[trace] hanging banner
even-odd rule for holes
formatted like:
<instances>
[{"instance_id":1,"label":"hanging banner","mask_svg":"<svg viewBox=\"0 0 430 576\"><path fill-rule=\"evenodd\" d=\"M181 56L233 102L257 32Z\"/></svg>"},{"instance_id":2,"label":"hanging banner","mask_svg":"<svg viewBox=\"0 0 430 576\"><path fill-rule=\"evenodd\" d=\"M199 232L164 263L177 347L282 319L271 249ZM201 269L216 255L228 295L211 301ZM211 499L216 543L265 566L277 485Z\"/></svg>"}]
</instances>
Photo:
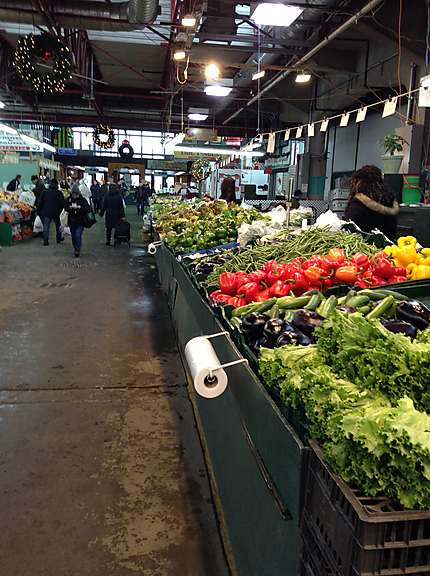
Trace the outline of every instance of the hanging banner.
<instances>
[{"instance_id":1,"label":"hanging banner","mask_svg":"<svg viewBox=\"0 0 430 576\"><path fill-rule=\"evenodd\" d=\"M364 121L366 117L367 113L367 107L365 107L363 108L357 112L356 121L356 123L360 123Z\"/></svg>"},{"instance_id":2,"label":"hanging banner","mask_svg":"<svg viewBox=\"0 0 430 576\"><path fill-rule=\"evenodd\" d=\"M321 124L320 131L321 132L326 132L328 128L329 123L329 119L324 119Z\"/></svg>"},{"instance_id":3,"label":"hanging banner","mask_svg":"<svg viewBox=\"0 0 430 576\"><path fill-rule=\"evenodd\" d=\"M15 135L2 132L0 132L0 150L9 151L34 152L42 152L43 150L42 145L38 146L36 145L30 144L21 139L19 135Z\"/></svg>"},{"instance_id":4,"label":"hanging banner","mask_svg":"<svg viewBox=\"0 0 430 576\"><path fill-rule=\"evenodd\" d=\"M284 137L284 141L288 141L290 138L290 129L287 129L285 132Z\"/></svg>"},{"instance_id":5,"label":"hanging banner","mask_svg":"<svg viewBox=\"0 0 430 576\"><path fill-rule=\"evenodd\" d=\"M382 116L382 118L385 118L394 115L396 111L398 99L398 97L393 97L393 98L385 102L384 109Z\"/></svg>"},{"instance_id":6,"label":"hanging banner","mask_svg":"<svg viewBox=\"0 0 430 576\"><path fill-rule=\"evenodd\" d=\"M346 113L342 115L340 123L340 127L344 127L348 126L349 122L350 114L348 113Z\"/></svg>"},{"instance_id":7,"label":"hanging banner","mask_svg":"<svg viewBox=\"0 0 430 576\"><path fill-rule=\"evenodd\" d=\"M272 132L269 135L267 147L267 153L270 154L274 152L275 148L276 134Z\"/></svg>"},{"instance_id":8,"label":"hanging banner","mask_svg":"<svg viewBox=\"0 0 430 576\"><path fill-rule=\"evenodd\" d=\"M302 136L303 130L303 126L301 126L297 128L296 137L297 138L301 138Z\"/></svg>"},{"instance_id":9,"label":"hanging banner","mask_svg":"<svg viewBox=\"0 0 430 576\"><path fill-rule=\"evenodd\" d=\"M313 137L315 134L315 128L313 122L312 124L308 124L308 137Z\"/></svg>"}]
</instances>

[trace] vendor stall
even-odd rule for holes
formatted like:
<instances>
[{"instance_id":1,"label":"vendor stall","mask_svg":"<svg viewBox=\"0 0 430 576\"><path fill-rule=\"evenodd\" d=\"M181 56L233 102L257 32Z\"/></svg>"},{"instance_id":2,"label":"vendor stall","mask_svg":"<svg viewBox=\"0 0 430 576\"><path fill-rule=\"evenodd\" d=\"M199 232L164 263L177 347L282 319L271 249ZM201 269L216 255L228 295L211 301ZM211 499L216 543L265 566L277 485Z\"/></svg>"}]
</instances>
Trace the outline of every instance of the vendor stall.
<instances>
[{"instance_id":1,"label":"vendor stall","mask_svg":"<svg viewBox=\"0 0 430 576\"><path fill-rule=\"evenodd\" d=\"M430 364L430 316L427 280L422 280L428 256L413 237L404 237L391 246L382 235L314 227L300 232L288 228L272 237L269 244L258 243L243 250L234 245L216 247L188 255L165 228L174 225L175 215L170 212L168 221L159 214L158 227L164 240L153 245L161 284L167 296L179 346L188 373L191 398L195 408L229 559L237 574L249 576L340 574L345 575L427 573L430 569L430 542L425 534L430 524L430 494L426 468L430 462L428 401L425 384Z\"/></svg>"}]
</instances>

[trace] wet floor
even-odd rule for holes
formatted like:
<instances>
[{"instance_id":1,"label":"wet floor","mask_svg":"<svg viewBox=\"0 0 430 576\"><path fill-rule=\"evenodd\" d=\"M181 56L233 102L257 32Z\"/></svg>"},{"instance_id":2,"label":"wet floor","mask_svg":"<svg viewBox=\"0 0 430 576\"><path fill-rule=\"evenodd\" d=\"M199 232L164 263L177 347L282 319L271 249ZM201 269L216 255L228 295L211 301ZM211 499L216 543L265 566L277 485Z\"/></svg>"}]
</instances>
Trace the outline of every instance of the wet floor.
<instances>
[{"instance_id":1,"label":"wet floor","mask_svg":"<svg viewBox=\"0 0 430 576\"><path fill-rule=\"evenodd\" d=\"M146 254L137 222L133 221L133 246L105 247L101 223L85 233L81 260L73 259L70 243L42 247L39 240L28 240L0 252L0 507L1 513L0 548L0 575L18 576L228 576L204 463L180 359L177 352L165 299L159 288L154 260Z\"/></svg>"}]
</instances>

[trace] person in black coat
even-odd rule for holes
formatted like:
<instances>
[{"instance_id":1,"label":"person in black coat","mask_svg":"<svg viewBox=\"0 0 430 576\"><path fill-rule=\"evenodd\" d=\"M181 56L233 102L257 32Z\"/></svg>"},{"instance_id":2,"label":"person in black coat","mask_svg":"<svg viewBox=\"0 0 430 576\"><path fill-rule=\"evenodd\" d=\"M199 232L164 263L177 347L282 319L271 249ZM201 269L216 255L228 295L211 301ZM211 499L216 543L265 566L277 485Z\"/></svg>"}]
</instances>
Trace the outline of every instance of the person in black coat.
<instances>
[{"instance_id":1,"label":"person in black coat","mask_svg":"<svg viewBox=\"0 0 430 576\"><path fill-rule=\"evenodd\" d=\"M19 173L15 178L10 181L7 186L6 189L8 192L15 192L19 189L21 181L21 176Z\"/></svg>"},{"instance_id":2,"label":"person in black coat","mask_svg":"<svg viewBox=\"0 0 430 576\"><path fill-rule=\"evenodd\" d=\"M69 225L75 257L79 257L81 249L84 226L85 215L90 212L90 206L86 199L82 195L80 191L79 185L76 183L72 185L71 194L67 199L64 208L68 215L68 227Z\"/></svg>"},{"instance_id":3,"label":"person in black coat","mask_svg":"<svg viewBox=\"0 0 430 576\"><path fill-rule=\"evenodd\" d=\"M37 207L38 209L38 213L43 223L43 238L45 246L49 245L49 233L51 221L54 221L56 229L56 239L58 244L64 240L62 236L61 229L60 215L64 207L64 197L58 186L58 182L54 179L50 182L49 188L43 190L40 194Z\"/></svg>"},{"instance_id":4,"label":"person in black coat","mask_svg":"<svg viewBox=\"0 0 430 576\"><path fill-rule=\"evenodd\" d=\"M121 220L125 217L124 202L118 186L115 184L111 184L107 195L104 200L103 206L100 214L103 218L105 214L106 238L106 245L109 246L111 245L112 230L116 228Z\"/></svg>"},{"instance_id":5,"label":"person in black coat","mask_svg":"<svg viewBox=\"0 0 430 576\"><path fill-rule=\"evenodd\" d=\"M385 187L381 170L375 166L365 166L353 174L351 184L351 192L345 212L345 220L352 220L362 231L369 232L377 228L386 235L389 239L394 240L396 236L397 226L397 216L399 212L399 206L392 192Z\"/></svg>"},{"instance_id":6,"label":"person in black coat","mask_svg":"<svg viewBox=\"0 0 430 576\"><path fill-rule=\"evenodd\" d=\"M33 193L35 196L35 206L36 210L38 209L39 201L42 194L45 190L46 189L44 184L42 180L40 179L38 175L34 175L31 177L31 181L33 186Z\"/></svg>"}]
</instances>

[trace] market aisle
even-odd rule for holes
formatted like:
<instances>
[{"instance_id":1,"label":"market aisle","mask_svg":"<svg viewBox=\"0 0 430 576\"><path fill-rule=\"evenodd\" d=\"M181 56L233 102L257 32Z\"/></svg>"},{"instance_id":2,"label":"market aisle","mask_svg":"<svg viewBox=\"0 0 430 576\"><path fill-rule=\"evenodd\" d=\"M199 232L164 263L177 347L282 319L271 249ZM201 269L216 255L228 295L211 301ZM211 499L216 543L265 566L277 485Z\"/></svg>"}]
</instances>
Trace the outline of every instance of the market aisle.
<instances>
[{"instance_id":1,"label":"market aisle","mask_svg":"<svg viewBox=\"0 0 430 576\"><path fill-rule=\"evenodd\" d=\"M105 247L101 223L85 234L82 259L72 259L69 239L65 245L42 247L38 240L28 241L0 253L0 506L3 526L0 537L0 573L12 576L223 576L227 574L217 529L202 454L185 385L185 378L177 351L164 298L158 288L155 264L141 248L137 223L133 221L134 249Z\"/></svg>"}]
</instances>

